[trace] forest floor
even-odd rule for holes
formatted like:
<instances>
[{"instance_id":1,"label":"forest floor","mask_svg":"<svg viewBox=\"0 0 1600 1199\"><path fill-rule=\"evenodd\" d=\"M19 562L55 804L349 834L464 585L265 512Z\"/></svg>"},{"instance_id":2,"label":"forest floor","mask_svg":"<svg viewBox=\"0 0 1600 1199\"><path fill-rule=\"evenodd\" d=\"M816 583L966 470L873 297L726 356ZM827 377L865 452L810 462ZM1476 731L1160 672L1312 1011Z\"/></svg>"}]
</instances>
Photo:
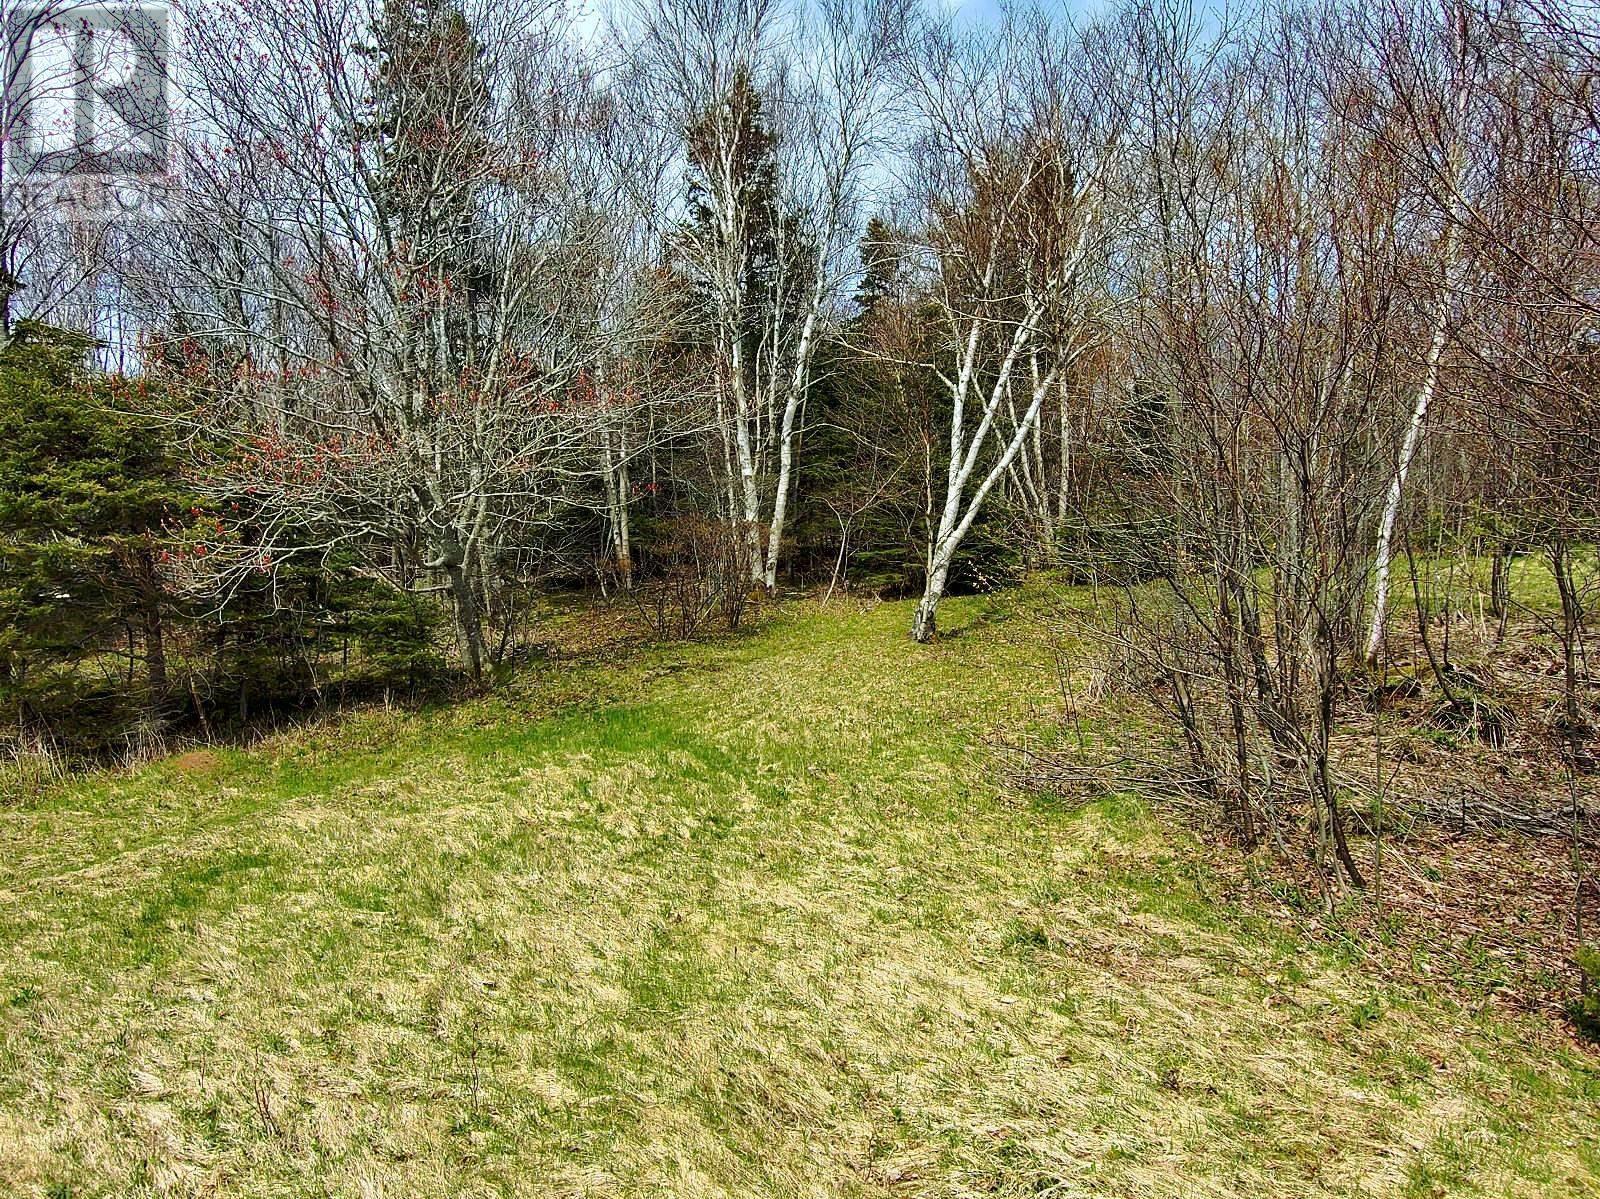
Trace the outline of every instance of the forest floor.
<instances>
[{"instance_id":1,"label":"forest floor","mask_svg":"<svg viewBox=\"0 0 1600 1199\"><path fill-rule=\"evenodd\" d=\"M0 1193L28 1196L328 1196L399 1199L466 1196L1576 1196L1600 1193L1600 1059L1548 1014L1388 971L1357 943L1284 918L1233 885L1239 871L1166 810L1119 797L1072 807L1008 788L992 737L1041 721L1055 701L1050 658L1005 596L950 602L936 646L907 641L908 605L795 602L722 642L578 654L534 665L494 697L423 713L370 709L240 749L196 750L129 771L78 780L0 811Z\"/></svg>"}]
</instances>

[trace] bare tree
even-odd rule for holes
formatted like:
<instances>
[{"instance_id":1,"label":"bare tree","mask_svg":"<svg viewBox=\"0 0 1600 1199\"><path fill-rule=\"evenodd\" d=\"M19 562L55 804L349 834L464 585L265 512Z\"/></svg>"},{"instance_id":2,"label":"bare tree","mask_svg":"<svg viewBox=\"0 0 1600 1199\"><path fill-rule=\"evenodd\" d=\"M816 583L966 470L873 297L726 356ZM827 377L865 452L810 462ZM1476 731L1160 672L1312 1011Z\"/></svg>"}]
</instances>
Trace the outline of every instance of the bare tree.
<instances>
[{"instance_id":1,"label":"bare tree","mask_svg":"<svg viewBox=\"0 0 1600 1199\"><path fill-rule=\"evenodd\" d=\"M1472 158L1481 141L1473 137L1472 122L1481 119L1482 94L1478 56L1472 45L1472 16L1465 5L1450 5L1441 10L1385 9L1369 28L1378 60L1373 100L1381 121L1382 150L1397 164L1415 201L1420 205L1434 252L1426 260L1436 268L1423 274L1432 292L1430 326L1410 407L1378 525L1374 566L1374 604L1363 656L1369 664L1376 662L1382 647L1389 604L1391 568L1396 531L1409 474L1418 451L1437 392L1446 348L1462 321L1463 292L1470 266L1472 242L1463 229L1463 219L1481 190L1484 164Z\"/></svg>"},{"instance_id":2,"label":"bare tree","mask_svg":"<svg viewBox=\"0 0 1600 1199\"><path fill-rule=\"evenodd\" d=\"M606 355L606 328L593 319L595 281L605 277L614 251L584 187L591 96L560 37L556 9L501 0L461 7L439 0L415 6L319 0L285 8L222 5L190 38L201 109L187 152L190 221L178 233L153 293L167 298L161 317L180 348L189 339L208 348L209 418L236 430L250 451L233 459L255 475L229 482L250 491L255 531L236 556L237 569L260 569L296 556L355 553L365 568L410 589L443 588L451 599L468 670L479 677L485 665L484 614L495 608L506 560L525 550L591 468L573 469L597 402L591 385ZM262 54L275 63L270 76L257 69Z\"/></svg>"},{"instance_id":3,"label":"bare tree","mask_svg":"<svg viewBox=\"0 0 1600 1199\"><path fill-rule=\"evenodd\" d=\"M1366 548L1390 474L1383 431L1415 346L1431 337L1427 307L1407 304L1404 283L1429 245L1408 226L1402 173L1377 133L1349 115L1370 110L1374 82L1339 10L1271 12L1247 31L1208 31L1188 7L1156 3L1137 13L1130 41L1140 77L1137 132L1143 217L1131 246L1137 302L1128 328L1130 385L1154 407L1155 417L1129 432L1128 488L1136 494L1154 541L1107 571L1125 582L1125 614L1114 637L1136 683L1175 732L1185 785L1206 792L1242 842L1286 842L1290 803L1311 813L1322 877L1364 882L1347 839L1335 745L1346 695L1342 665L1354 651L1371 560Z\"/></svg>"},{"instance_id":4,"label":"bare tree","mask_svg":"<svg viewBox=\"0 0 1600 1199\"><path fill-rule=\"evenodd\" d=\"M1096 315L1108 297L1101 278L1118 221L1115 171L1125 119L1125 79L1107 50L1114 37L1109 27L1071 28L1036 17L1008 23L993 37L960 36L948 25L927 25L907 69L907 87L918 115L915 185L922 214L920 255L939 322L941 344L934 364L948 387L950 406L944 487L929 529L924 590L912 625L914 639L929 641L957 551L986 499L1036 433L1042 407L1101 334Z\"/></svg>"}]
</instances>

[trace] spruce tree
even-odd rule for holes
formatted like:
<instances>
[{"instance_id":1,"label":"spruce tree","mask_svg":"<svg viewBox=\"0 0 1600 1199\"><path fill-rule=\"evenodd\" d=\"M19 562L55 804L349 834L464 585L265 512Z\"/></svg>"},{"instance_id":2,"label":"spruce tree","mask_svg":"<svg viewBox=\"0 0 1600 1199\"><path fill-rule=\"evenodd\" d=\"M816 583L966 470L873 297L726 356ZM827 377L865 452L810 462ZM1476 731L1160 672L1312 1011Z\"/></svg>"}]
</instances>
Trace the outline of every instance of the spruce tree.
<instances>
[{"instance_id":1,"label":"spruce tree","mask_svg":"<svg viewBox=\"0 0 1600 1199\"><path fill-rule=\"evenodd\" d=\"M23 321L0 355L0 691L19 724L69 715L105 678L108 655L125 647L131 662L136 643L143 661L144 703L159 708L168 692L166 626L170 605L160 567L165 525L190 510L174 452L154 426L132 413L115 388L136 385L94 377L82 366L92 344L85 338Z\"/></svg>"}]
</instances>

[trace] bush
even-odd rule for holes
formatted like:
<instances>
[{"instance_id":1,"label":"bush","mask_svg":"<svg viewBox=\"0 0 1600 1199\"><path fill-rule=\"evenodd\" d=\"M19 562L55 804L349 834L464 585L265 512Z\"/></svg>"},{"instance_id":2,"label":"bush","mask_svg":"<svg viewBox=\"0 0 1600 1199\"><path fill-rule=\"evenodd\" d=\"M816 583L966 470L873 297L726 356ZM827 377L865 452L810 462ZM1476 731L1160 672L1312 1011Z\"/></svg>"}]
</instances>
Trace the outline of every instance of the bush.
<instances>
[{"instance_id":1,"label":"bush","mask_svg":"<svg viewBox=\"0 0 1600 1199\"><path fill-rule=\"evenodd\" d=\"M702 516L686 516L664 522L651 554L651 570L635 584L634 599L654 635L664 639L688 639L700 632L714 616L720 616L724 629L735 631L742 621L750 595L745 545L739 528L722 521Z\"/></svg>"},{"instance_id":2,"label":"bush","mask_svg":"<svg viewBox=\"0 0 1600 1199\"><path fill-rule=\"evenodd\" d=\"M243 726L263 710L294 710L322 703L331 684L339 697L383 690L415 695L439 686L447 672L436 642L443 614L435 602L354 572L346 563L286 563L257 586L236 588L219 614L205 672L204 710L195 714L203 724L219 719Z\"/></svg>"},{"instance_id":3,"label":"bush","mask_svg":"<svg viewBox=\"0 0 1600 1199\"><path fill-rule=\"evenodd\" d=\"M1581 945L1575 955L1575 962L1581 974L1581 992L1573 1007L1573 1019L1580 1032L1593 1039L1600 1040L1600 945Z\"/></svg>"}]
</instances>

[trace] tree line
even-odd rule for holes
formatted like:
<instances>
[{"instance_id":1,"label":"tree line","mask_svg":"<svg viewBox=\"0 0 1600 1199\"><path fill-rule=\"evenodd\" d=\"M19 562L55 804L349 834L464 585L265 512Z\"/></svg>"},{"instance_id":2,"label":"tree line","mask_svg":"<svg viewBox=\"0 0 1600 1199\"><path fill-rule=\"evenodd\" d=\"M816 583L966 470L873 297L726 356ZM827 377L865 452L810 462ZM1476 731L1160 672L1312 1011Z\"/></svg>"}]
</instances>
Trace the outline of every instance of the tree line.
<instances>
[{"instance_id":1,"label":"tree line","mask_svg":"<svg viewBox=\"0 0 1600 1199\"><path fill-rule=\"evenodd\" d=\"M1547 557L1558 585L1563 719L1575 731L1591 718L1583 633L1592 602L1596 509L1596 33L1582 11L1556 2L1276 3L1220 15L1173 0L1125 0L1090 20L1028 7L980 24L912 0L648 0L584 40L543 0L208 0L186 28L171 200L160 213L64 223L14 208L0 227L6 345L0 464L0 678L20 736L124 737L177 721L247 724L253 705L317 702L337 687L419 688L457 672L484 686L519 652L532 598L554 587L592 586L633 598L658 633L687 636L791 582L917 596L910 634L933 640L944 594L1037 567L1123 589L1115 640L1207 791L1248 840L1281 834L1271 805L1288 778L1311 799L1320 842L1354 881L1331 753L1354 661L1383 668L1401 557L1446 527L1502 569L1517 554ZM118 318L116 370L87 349L109 310Z\"/></svg>"}]
</instances>

